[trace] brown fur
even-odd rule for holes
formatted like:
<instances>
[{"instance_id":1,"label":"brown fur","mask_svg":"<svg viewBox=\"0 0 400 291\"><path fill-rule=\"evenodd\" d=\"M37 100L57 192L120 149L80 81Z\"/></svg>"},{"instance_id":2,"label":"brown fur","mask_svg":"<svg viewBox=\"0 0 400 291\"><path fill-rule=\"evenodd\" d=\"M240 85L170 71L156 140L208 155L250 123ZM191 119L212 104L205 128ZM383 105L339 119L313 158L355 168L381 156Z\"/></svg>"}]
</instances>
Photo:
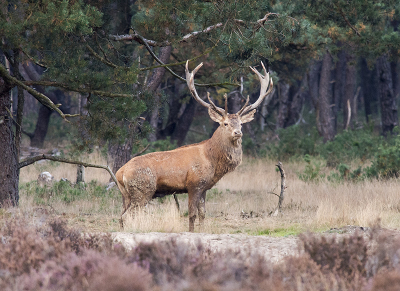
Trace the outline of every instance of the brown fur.
<instances>
[{"instance_id":1,"label":"brown fur","mask_svg":"<svg viewBox=\"0 0 400 291\"><path fill-rule=\"evenodd\" d=\"M181 147L171 151L151 153L134 158L117 171L116 175L119 187L122 193L124 210L121 219L123 223L127 214L137 207L144 206L153 198L177 193L189 193L189 230L193 232L197 209L201 225L205 216L205 201L206 191L213 187L225 174L234 170L242 162L241 129L241 118L235 114L226 117L210 139L196 144Z\"/></svg>"},{"instance_id":2,"label":"brown fur","mask_svg":"<svg viewBox=\"0 0 400 291\"><path fill-rule=\"evenodd\" d=\"M227 114L227 96L225 96L225 110L216 106L208 96L209 104L202 100L197 94L194 83L194 75L203 64L198 65L190 74L187 61L186 66L186 78L189 89L196 101L208 108L208 112L211 119L220 125L211 138L200 143L182 147L171 151L152 153L134 158L117 171L116 176L119 188L122 193L124 209L121 218L121 226L128 213L132 212L135 208L145 206L151 199L171 194L188 193L189 225L189 231L194 231L194 225L197 210L201 226L204 222L205 214L205 205L206 191L213 187L225 174L234 170L242 162L241 129L242 124L253 120L256 108L271 91L273 85L263 65L265 76L261 75L258 71L250 67L258 76L261 84L260 96L254 104L247 106L249 98L243 108L236 114Z\"/></svg>"}]
</instances>

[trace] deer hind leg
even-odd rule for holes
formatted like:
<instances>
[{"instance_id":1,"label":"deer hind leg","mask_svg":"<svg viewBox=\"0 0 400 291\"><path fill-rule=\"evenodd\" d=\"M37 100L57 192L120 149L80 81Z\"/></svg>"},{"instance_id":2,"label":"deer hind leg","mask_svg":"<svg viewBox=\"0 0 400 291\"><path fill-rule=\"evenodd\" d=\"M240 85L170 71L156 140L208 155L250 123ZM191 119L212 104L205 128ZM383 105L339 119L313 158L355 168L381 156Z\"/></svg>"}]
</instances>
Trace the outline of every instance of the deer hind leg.
<instances>
[{"instance_id":1,"label":"deer hind leg","mask_svg":"<svg viewBox=\"0 0 400 291\"><path fill-rule=\"evenodd\" d=\"M122 195L123 205L123 210L121 215L120 224L121 228L123 228L123 220L122 218L126 212L129 207L131 203L131 197L127 190L125 189L124 185L123 185L119 182L118 181L118 186Z\"/></svg>"},{"instance_id":2,"label":"deer hind leg","mask_svg":"<svg viewBox=\"0 0 400 291\"><path fill-rule=\"evenodd\" d=\"M122 226L125 225L128 218L129 217L131 218L135 216L135 211L142 207L146 206L146 205L151 199L152 194L149 199L149 195L146 195L146 193L142 193L138 191L139 192L135 192L135 196L131 199L130 203L121 216L121 222Z\"/></svg>"},{"instance_id":3,"label":"deer hind leg","mask_svg":"<svg viewBox=\"0 0 400 291\"><path fill-rule=\"evenodd\" d=\"M128 194L130 198L124 199L124 207L125 209L121 216L122 226L126 221L128 216L134 216L135 211L139 208L144 207L152 198L156 190L155 176L149 175L147 176L139 175L136 179L127 184L126 189Z\"/></svg>"}]
</instances>

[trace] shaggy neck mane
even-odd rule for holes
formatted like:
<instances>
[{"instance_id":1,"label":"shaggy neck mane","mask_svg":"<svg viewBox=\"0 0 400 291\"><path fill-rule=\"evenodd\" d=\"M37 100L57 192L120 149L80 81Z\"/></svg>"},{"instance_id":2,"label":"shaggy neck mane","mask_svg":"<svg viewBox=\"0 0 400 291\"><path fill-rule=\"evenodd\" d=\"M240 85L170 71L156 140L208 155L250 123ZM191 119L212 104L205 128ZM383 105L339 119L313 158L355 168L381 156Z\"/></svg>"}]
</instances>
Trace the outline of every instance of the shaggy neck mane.
<instances>
[{"instance_id":1,"label":"shaggy neck mane","mask_svg":"<svg viewBox=\"0 0 400 291\"><path fill-rule=\"evenodd\" d=\"M215 162L216 175L221 177L225 174L232 171L241 163L242 159L242 153L241 138L234 141L229 137L223 134L221 127L218 128L213 135L207 142L206 149L207 155L212 159L209 159Z\"/></svg>"}]
</instances>

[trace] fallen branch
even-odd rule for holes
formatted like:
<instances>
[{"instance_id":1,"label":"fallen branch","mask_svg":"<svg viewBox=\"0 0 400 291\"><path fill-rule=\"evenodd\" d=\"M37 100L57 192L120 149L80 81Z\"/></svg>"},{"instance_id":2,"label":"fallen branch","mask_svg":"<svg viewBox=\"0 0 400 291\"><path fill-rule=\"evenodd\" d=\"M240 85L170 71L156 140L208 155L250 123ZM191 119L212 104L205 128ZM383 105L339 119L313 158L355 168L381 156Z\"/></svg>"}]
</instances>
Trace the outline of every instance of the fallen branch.
<instances>
[{"instance_id":1,"label":"fallen branch","mask_svg":"<svg viewBox=\"0 0 400 291\"><path fill-rule=\"evenodd\" d=\"M281 192L279 196L279 199L278 204L276 208L273 213L271 213L272 216L276 216L280 213L282 213L282 211L281 210L284 198L284 193L287 187L286 184L285 179L286 181L286 175L281 162L278 162L277 166L281 174Z\"/></svg>"},{"instance_id":2,"label":"fallen branch","mask_svg":"<svg viewBox=\"0 0 400 291\"><path fill-rule=\"evenodd\" d=\"M30 165L40 160L46 159L49 160L66 163L72 164L81 165L85 167L99 168L107 170L116 184L117 184L117 180L115 176L109 167L110 166L105 166L92 164L83 162L70 160L49 155L42 154L37 156L31 157L21 161L18 165L19 169L26 166Z\"/></svg>"}]
</instances>

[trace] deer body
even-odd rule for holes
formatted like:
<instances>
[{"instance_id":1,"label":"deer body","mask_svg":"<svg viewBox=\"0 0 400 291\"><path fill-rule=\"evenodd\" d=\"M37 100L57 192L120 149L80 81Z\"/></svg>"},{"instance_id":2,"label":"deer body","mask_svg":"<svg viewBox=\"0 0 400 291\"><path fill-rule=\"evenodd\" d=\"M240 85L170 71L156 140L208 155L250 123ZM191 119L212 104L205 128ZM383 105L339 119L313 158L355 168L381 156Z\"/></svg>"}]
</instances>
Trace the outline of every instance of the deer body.
<instances>
[{"instance_id":1,"label":"deer body","mask_svg":"<svg viewBox=\"0 0 400 291\"><path fill-rule=\"evenodd\" d=\"M203 106L207 106L210 117L220 125L211 138L199 143L181 147L170 151L149 153L132 159L116 172L118 186L122 193L124 210L121 219L121 225L127 217L135 208L145 206L151 199L173 194L188 193L189 225L189 231L194 231L194 224L197 212L202 226L205 216L205 203L206 191L212 188L225 174L234 170L242 162L241 129L242 123L252 121L255 111L252 105L246 107L247 103L237 114L228 114L226 105L225 110L215 106L209 97L210 105L199 99L194 87L194 74L201 67L199 66L190 74L186 68L187 81L192 94ZM200 100L206 104L201 103Z\"/></svg>"}]
</instances>

